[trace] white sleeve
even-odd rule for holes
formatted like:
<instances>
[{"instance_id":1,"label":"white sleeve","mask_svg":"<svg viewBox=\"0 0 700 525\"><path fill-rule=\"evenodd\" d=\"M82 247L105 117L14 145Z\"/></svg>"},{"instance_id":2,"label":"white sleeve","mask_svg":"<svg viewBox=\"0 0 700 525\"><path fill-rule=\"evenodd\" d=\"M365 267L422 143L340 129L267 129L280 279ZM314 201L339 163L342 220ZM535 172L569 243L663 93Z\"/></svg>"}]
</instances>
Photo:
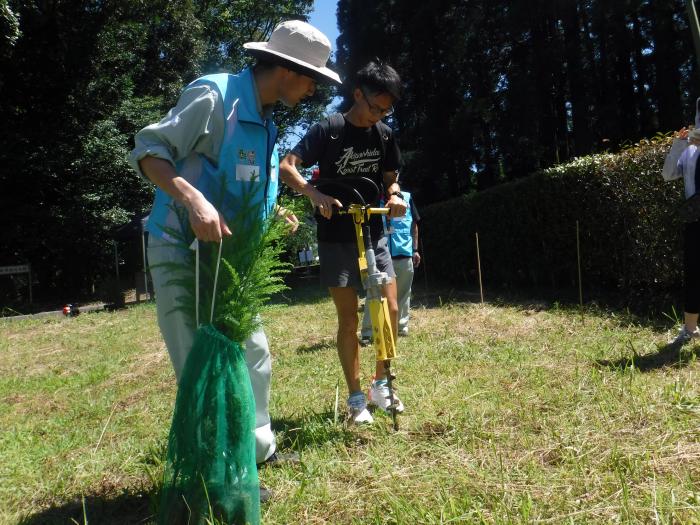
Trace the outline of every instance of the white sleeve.
<instances>
[{"instance_id":1,"label":"white sleeve","mask_svg":"<svg viewBox=\"0 0 700 525\"><path fill-rule=\"evenodd\" d=\"M662 173L664 180L669 181L677 179L683 176L681 166L678 164L682 154L688 146L688 141L676 138L673 142L672 146L666 157L663 168Z\"/></svg>"}]
</instances>

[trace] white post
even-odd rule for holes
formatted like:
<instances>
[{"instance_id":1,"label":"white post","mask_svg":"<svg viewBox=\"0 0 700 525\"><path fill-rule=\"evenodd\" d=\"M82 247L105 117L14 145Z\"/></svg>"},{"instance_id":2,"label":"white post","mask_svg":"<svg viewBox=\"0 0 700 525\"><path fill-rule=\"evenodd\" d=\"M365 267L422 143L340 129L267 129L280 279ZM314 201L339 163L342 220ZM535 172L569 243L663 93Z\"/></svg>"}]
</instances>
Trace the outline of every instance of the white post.
<instances>
[{"instance_id":1,"label":"white post","mask_svg":"<svg viewBox=\"0 0 700 525\"><path fill-rule=\"evenodd\" d=\"M116 277L118 281L119 279L119 263L118 256L117 241L113 240L114 251L115 261L115 265Z\"/></svg>"},{"instance_id":2,"label":"white post","mask_svg":"<svg viewBox=\"0 0 700 525\"><path fill-rule=\"evenodd\" d=\"M32 277L31 269L31 265L29 264L28 263L29 287L29 301L30 305L33 304Z\"/></svg>"},{"instance_id":3,"label":"white post","mask_svg":"<svg viewBox=\"0 0 700 525\"><path fill-rule=\"evenodd\" d=\"M147 300L149 297L148 282L148 278L146 260L145 232L142 228L142 233L141 237L142 243L143 268L144 278L144 287L145 293Z\"/></svg>"},{"instance_id":4,"label":"white post","mask_svg":"<svg viewBox=\"0 0 700 525\"><path fill-rule=\"evenodd\" d=\"M577 256L578 278L579 296L580 312L583 321L583 313L582 290L581 265L580 248L579 222L577 219L576 224L576 236Z\"/></svg>"},{"instance_id":5,"label":"white post","mask_svg":"<svg viewBox=\"0 0 700 525\"><path fill-rule=\"evenodd\" d=\"M478 268L478 272L480 292L481 302L483 305L484 301L482 279L481 267L480 260L480 256L479 243L478 232L475 233L476 243L477 258Z\"/></svg>"}]
</instances>

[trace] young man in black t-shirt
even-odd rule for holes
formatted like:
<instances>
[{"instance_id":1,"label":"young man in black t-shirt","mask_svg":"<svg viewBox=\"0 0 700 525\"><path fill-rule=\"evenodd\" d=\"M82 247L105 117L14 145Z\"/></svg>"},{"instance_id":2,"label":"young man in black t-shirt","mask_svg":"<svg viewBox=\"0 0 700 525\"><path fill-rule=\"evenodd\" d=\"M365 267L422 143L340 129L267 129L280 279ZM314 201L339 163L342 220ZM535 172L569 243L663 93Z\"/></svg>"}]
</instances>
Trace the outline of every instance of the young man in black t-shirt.
<instances>
[{"instance_id":1,"label":"young man in black t-shirt","mask_svg":"<svg viewBox=\"0 0 700 525\"><path fill-rule=\"evenodd\" d=\"M367 177L374 181L385 193L384 199L392 217L404 216L406 209L397 181L400 162L400 152L390 128L379 121L393 112L393 103L400 97L400 77L392 67L379 61L372 61L356 73L353 94L354 104L343 116L344 124L338 134L328 118L311 127L306 135L280 164L280 177L282 181L309 198L317 208L318 238L321 284L328 287L337 310L338 322L337 344L339 356L349 390L348 405L349 419L355 423L372 423L372 416L367 410L367 399L360 386L359 346L357 334L358 322L358 290L362 287L358 265L358 253L352 217L333 215L333 206L342 207L344 203L319 191L300 176L296 165L308 167L319 163L320 179L351 177ZM377 216L370 221L371 238L379 270L394 278L394 273L381 218ZM388 391L382 362L376 362L376 374L369 391L369 402L386 411L388 407ZM398 333L396 283L393 279L382 291L387 298L394 334ZM403 411L403 405L395 395L399 411ZM334 158L327 158L329 150Z\"/></svg>"}]
</instances>

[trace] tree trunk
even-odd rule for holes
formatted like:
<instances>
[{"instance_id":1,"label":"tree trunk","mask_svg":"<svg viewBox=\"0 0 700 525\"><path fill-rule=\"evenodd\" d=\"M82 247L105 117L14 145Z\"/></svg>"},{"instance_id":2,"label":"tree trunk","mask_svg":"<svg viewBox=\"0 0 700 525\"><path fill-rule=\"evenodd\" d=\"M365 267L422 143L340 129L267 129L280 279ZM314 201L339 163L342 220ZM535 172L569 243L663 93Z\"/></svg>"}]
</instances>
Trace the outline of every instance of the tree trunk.
<instances>
[{"instance_id":1,"label":"tree trunk","mask_svg":"<svg viewBox=\"0 0 700 525\"><path fill-rule=\"evenodd\" d=\"M656 73L654 87L655 96L658 107L659 129L664 132L670 131L678 128L684 120L682 115L680 86L681 80L678 66L680 62L675 43L677 35L674 31L673 20L674 12L673 5L668 2L657 1L652 3L652 29L654 41L653 61Z\"/></svg>"}]
</instances>

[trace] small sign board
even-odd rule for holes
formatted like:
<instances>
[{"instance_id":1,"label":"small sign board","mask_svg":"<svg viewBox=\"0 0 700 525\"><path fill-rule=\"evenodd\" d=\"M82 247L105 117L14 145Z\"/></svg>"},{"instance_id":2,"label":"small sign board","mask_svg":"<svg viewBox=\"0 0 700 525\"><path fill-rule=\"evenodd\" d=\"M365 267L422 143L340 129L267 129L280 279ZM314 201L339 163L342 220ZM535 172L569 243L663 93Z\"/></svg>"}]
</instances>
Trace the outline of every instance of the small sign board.
<instances>
[{"instance_id":1,"label":"small sign board","mask_svg":"<svg viewBox=\"0 0 700 525\"><path fill-rule=\"evenodd\" d=\"M0 275L9 275L25 273L30 273L30 265L26 265L1 266L0 267Z\"/></svg>"},{"instance_id":2,"label":"small sign board","mask_svg":"<svg viewBox=\"0 0 700 525\"><path fill-rule=\"evenodd\" d=\"M4 275L8 275L21 274L25 273L29 274L28 282L29 294L29 303L32 304L33 300L32 281L31 266L29 263L24 265L0 266L0 276Z\"/></svg>"}]
</instances>

